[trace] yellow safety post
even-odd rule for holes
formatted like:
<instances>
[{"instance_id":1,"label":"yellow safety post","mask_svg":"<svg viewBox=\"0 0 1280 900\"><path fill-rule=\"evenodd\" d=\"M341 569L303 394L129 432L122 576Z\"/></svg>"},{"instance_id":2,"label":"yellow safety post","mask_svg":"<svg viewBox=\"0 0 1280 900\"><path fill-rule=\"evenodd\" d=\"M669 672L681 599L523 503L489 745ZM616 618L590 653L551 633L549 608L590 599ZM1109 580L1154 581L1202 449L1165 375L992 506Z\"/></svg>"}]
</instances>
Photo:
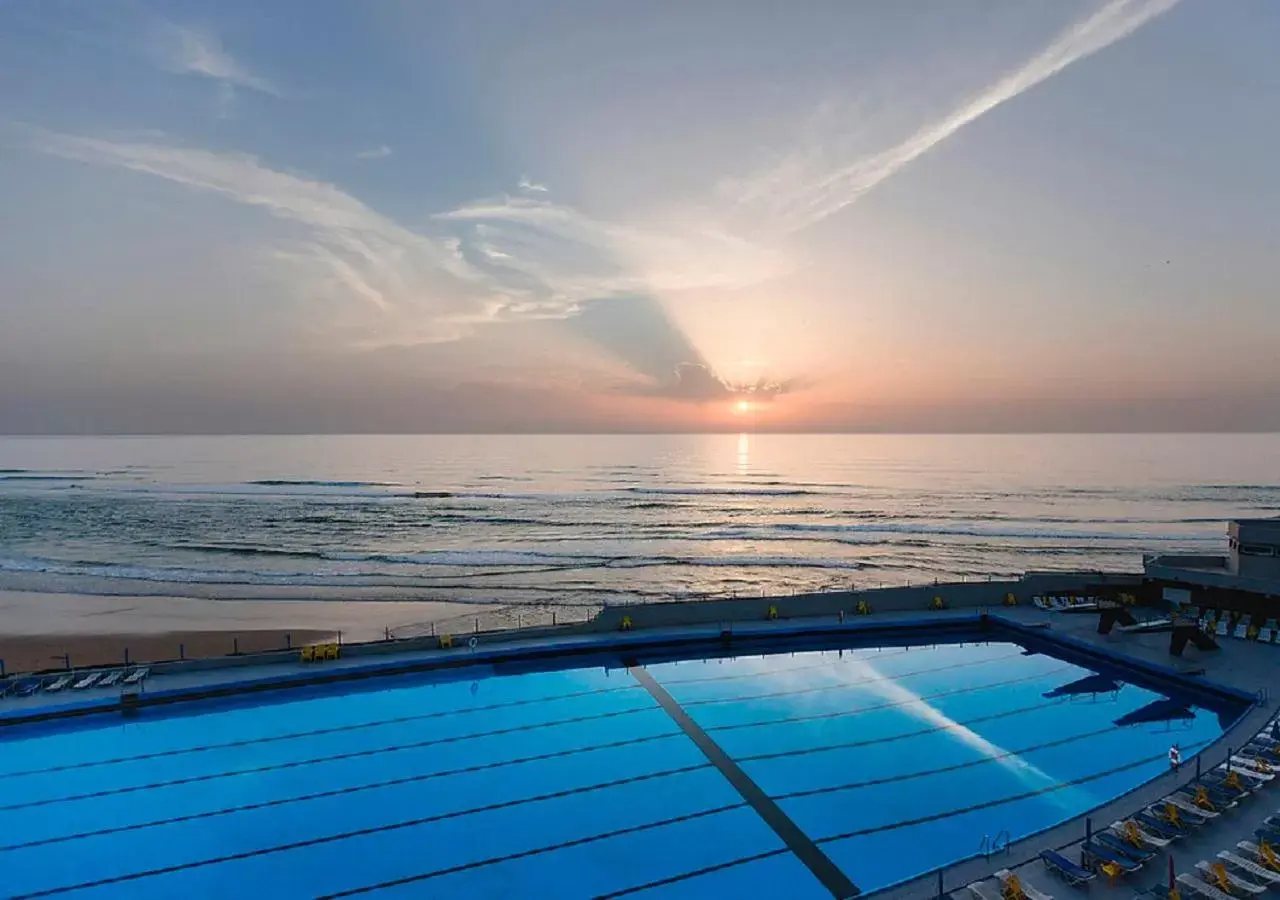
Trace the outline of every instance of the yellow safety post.
<instances>
[{"instance_id":1,"label":"yellow safety post","mask_svg":"<svg viewBox=\"0 0 1280 900\"><path fill-rule=\"evenodd\" d=\"M440 649L447 649L452 647L453 643L453 639L451 634L445 634L440 636L438 641Z\"/></svg>"},{"instance_id":2,"label":"yellow safety post","mask_svg":"<svg viewBox=\"0 0 1280 900\"><path fill-rule=\"evenodd\" d=\"M776 605L769 605L767 612L767 618L770 620L774 620L778 619L778 609Z\"/></svg>"},{"instance_id":3,"label":"yellow safety post","mask_svg":"<svg viewBox=\"0 0 1280 900\"><path fill-rule=\"evenodd\" d=\"M934 596L929 609L936 610L941 610L946 609L946 604L941 596Z\"/></svg>"},{"instance_id":4,"label":"yellow safety post","mask_svg":"<svg viewBox=\"0 0 1280 900\"><path fill-rule=\"evenodd\" d=\"M871 605L864 599L858 601L855 609L856 615L869 615L871 612Z\"/></svg>"},{"instance_id":5,"label":"yellow safety post","mask_svg":"<svg viewBox=\"0 0 1280 900\"><path fill-rule=\"evenodd\" d=\"M622 618L620 625L620 630L625 631L633 630L633 623L631 617L624 615Z\"/></svg>"},{"instance_id":6,"label":"yellow safety post","mask_svg":"<svg viewBox=\"0 0 1280 900\"><path fill-rule=\"evenodd\" d=\"M1018 601L1016 595L1011 592L1005 594L1003 605L1007 607L1013 607L1018 605Z\"/></svg>"}]
</instances>

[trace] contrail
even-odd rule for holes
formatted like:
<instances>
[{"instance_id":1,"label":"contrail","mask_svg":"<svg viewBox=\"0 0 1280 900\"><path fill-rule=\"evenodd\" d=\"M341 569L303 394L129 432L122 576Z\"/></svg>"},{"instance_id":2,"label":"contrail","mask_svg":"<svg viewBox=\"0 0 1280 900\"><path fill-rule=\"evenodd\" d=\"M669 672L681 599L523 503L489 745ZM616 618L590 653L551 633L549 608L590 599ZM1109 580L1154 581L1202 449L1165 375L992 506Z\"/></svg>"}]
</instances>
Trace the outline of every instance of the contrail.
<instances>
[{"instance_id":1,"label":"contrail","mask_svg":"<svg viewBox=\"0 0 1280 900\"><path fill-rule=\"evenodd\" d=\"M922 128L900 144L872 156L857 160L799 188L783 205L780 222L785 230L794 231L812 224L855 202L865 193L984 114L1053 76L1067 67L1125 38L1153 19L1173 8L1180 0L1112 0L1089 17L1066 29L1039 53L1018 69L1006 75L941 119Z\"/></svg>"}]
</instances>

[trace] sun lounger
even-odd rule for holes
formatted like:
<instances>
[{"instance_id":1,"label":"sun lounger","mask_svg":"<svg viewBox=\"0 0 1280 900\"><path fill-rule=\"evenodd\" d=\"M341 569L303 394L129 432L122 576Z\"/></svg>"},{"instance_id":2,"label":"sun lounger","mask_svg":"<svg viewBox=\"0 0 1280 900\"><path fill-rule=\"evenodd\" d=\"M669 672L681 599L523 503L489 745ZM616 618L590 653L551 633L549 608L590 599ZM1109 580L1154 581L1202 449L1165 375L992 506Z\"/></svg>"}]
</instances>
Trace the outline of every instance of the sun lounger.
<instances>
[{"instance_id":1,"label":"sun lounger","mask_svg":"<svg viewBox=\"0 0 1280 900\"><path fill-rule=\"evenodd\" d=\"M1106 831L1094 833L1094 839L1102 846L1126 858L1139 862L1144 862L1150 859L1155 855L1154 851L1137 847Z\"/></svg>"},{"instance_id":2,"label":"sun lounger","mask_svg":"<svg viewBox=\"0 0 1280 900\"><path fill-rule=\"evenodd\" d=\"M967 886L968 891L978 900L1001 900L1000 893L996 890L994 885L987 881L978 881L972 883Z\"/></svg>"},{"instance_id":3,"label":"sun lounger","mask_svg":"<svg viewBox=\"0 0 1280 900\"><path fill-rule=\"evenodd\" d=\"M1190 833L1190 829L1184 826L1177 826L1157 818L1146 810L1134 815L1132 820L1147 834L1166 840L1173 841L1185 836Z\"/></svg>"},{"instance_id":4,"label":"sun lounger","mask_svg":"<svg viewBox=\"0 0 1280 900\"><path fill-rule=\"evenodd\" d=\"M1006 868L994 873L997 881L1001 886L1001 896L1007 900L1053 900L1052 895L1046 894Z\"/></svg>"},{"instance_id":5,"label":"sun lounger","mask_svg":"<svg viewBox=\"0 0 1280 900\"><path fill-rule=\"evenodd\" d=\"M1133 819L1114 822L1110 827L1112 832L1122 840L1135 846L1143 849L1164 847L1171 843L1172 837L1154 834Z\"/></svg>"},{"instance_id":6,"label":"sun lounger","mask_svg":"<svg viewBox=\"0 0 1280 900\"><path fill-rule=\"evenodd\" d=\"M114 687L121 679L124 675L124 670L116 669L107 673L100 683L101 687Z\"/></svg>"},{"instance_id":7,"label":"sun lounger","mask_svg":"<svg viewBox=\"0 0 1280 900\"><path fill-rule=\"evenodd\" d=\"M1237 869L1248 875L1259 884L1265 884L1275 887L1280 886L1280 873L1266 868L1257 863L1229 851L1220 851L1216 856L1231 868Z\"/></svg>"},{"instance_id":8,"label":"sun lounger","mask_svg":"<svg viewBox=\"0 0 1280 900\"><path fill-rule=\"evenodd\" d=\"M134 670L124 677L122 684L129 686L135 686L140 684L148 675L150 671L148 667L143 667Z\"/></svg>"},{"instance_id":9,"label":"sun lounger","mask_svg":"<svg viewBox=\"0 0 1280 900\"><path fill-rule=\"evenodd\" d=\"M1254 859L1264 868L1280 873L1280 855L1270 845L1270 841L1266 842L1266 849L1249 841L1239 841L1236 846Z\"/></svg>"},{"instance_id":10,"label":"sun lounger","mask_svg":"<svg viewBox=\"0 0 1280 900\"><path fill-rule=\"evenodd\" d=\"M1236 900L1232 896L1188 874L1179 874L1176 880L1207 900Z\"/></svg>"},{"instance_id":11,"label":"sun lounger","mask_svg":"<svg viewBox=\"0 0 1280 900\"><path fill-rule=\"evenodd\" d=\"M1218 811L1205 809L1194 804L1188 799L1178 793L1174 793L1165 798L1163 802L1170 803L1184 813L1196 814L1202 818L1217 818L1220 814Z\"/></svg>"},{"instance_id":12,"label":"sun lounger","mask_svg":"<svg viewBox=\"0 0 1280 900\"><path fill-rule=\"evenodd\" d=\"M1215 809L1226 809L1233 808L1247 791L1242 792L1231 789L1225 789L1206 779L1183 786L1182 790L1197 807L1203 808L1202 801L1206 798Z\"/></svg>"},{"instance_id":13,"label":"sun lounger","mask_svg":"<svg viewBox=\"0 0 1280 900\"><path fill-rule=\"evenodd\" d=\"M45 686L45 693L58 692L66 688L72 681L74 676L69 674L60 676Z\"/></svg>"},{"instance_id":14,"label":"sun lounger","mask_svg":"<svg viewBox=\"0 0 1280 900\"><path fill-rule=\"evenodd\" d=\"M1148 830L1165 837L1179 838L1192 833L1194 826L1183 817L1176 823L1169 820L1162 809L1158 812L1148 809L1133 816L1140 825Z\"/></svg>"},{"instance_id":15,"label":"sun lounger","mask_svg":"<svg viewBox=\"0 0 1280 900\"><path fill-rule=\"evenodd\" d=\"M1271 782L1275 777L1274 767L1265 761L1254 757L1236 755L1231 758L1233 770L1242 770L1254 779L1264 782Z\"/></svg>"},{"instance_id":16,"label":"sun lounger","mask_svg":"<svg viewBox=\"0 0 1280 900\"><path fill-rule=\"evenodd\" d=\"M1061 854L1051 850L1045 850L1040 853L1040 857L1047 870L1066 880L1070 884L1076 886L1085 884L1096 878L1096 873L1086 869L1070 860Z\"/></svg>"},{"instance_id":17,"label":"sun lounger","mask_svg":"<svg viewBox=\"0 0 1280 900\"><path fill-rule=\"evenodd\" d=\"M1083 850L1086 855L1101 863L1113 865L1125 873L1137 872L1142 867L1142 862L1117 852L1096 842L1083 844Z\"/></svg>"},{"instance_id":18,"label":"sun lounger","mask_svg":"<svg viewBox=\"0 0 1280 900\"><path fill-rule=\"evenodd\" d=\"M30 679L24 682L20 682L13 690L14 697L27 697L36 693L40 688L42 684L41 679Z\"/></svg>"},{"instance_id":19,"label":"sun lounger","mask_svg":"<svg viewBox=\"0 0 1280 900\"><path fill-rule=\"evenodd\" d=\"M1255 883L1232 873L1221 863L1212 864L1202 859L1196 865L1197 871L1201 873L1202 880L1221 889L1225 887L1220 881L1225 878L1226 886L1231 889L1227 893L1255 895L1265 893L1266 887Z\"/></svg>"},{"instance_id":20,"label":"sun lounger","mask_svg":"<svg viewBox=\"0 0 1280 900\"><path fill-rule=\"evenodd\" d=\"M93 672L77 681L71 686L73 690L83 690L91 687L98 682L102 674L101 672Z\"/></svg>"}]
</instances>

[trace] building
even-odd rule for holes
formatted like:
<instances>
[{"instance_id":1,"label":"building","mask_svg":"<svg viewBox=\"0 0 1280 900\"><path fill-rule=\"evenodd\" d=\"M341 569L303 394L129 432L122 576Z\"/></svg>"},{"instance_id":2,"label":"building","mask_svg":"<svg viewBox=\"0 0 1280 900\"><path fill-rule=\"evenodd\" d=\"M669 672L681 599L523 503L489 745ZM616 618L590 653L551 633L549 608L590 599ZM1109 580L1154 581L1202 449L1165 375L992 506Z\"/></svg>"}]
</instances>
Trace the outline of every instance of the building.
<instances>
[{"instance_id":1,"label":"building","mask_svg":"<svg viewBox=\"0 0 1280 900\"><path fill-rule=\"evenodd\" d=\"M1144 583L1149 597L1159 592L1168 601L1280 618L1280 517L1276 518L1232 520L1228 525L1229 542L1227 556L1156 554L1144 556Z\"/></svg>"}]
</instances>

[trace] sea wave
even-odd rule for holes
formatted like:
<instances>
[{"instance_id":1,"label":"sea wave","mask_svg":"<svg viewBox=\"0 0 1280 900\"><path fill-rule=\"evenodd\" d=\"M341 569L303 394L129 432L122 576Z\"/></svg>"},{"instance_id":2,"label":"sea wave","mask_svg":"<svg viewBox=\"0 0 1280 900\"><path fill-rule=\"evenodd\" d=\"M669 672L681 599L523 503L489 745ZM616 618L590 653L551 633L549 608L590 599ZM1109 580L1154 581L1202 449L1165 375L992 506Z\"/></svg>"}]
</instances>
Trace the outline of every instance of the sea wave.
<instances>
[{"instance_id":1,"label":"sea wave","mask_svg":"<svg viewBox=\"0 0 1280 900\"><path fill-rule=\"evenodd\" d=\"M628 487L624 490L630 493L642 495L673 496L689 496L693 497L708 496L780 497L814 495L820 494L821 492L803 488L773 490L769 489L731 488L697 488L689 487L667 488Z\"/></svg>"},{"instance_id":2,"label":"sea wave","mask_svg":"<svg viewBox=\"0 0 1280 900\"><path fill-rule=\"evenodd\" d=\"M258 486L287 487L291 486L306 487L359 488L364 487L396 487L401 485L393 482L353 481L339 481L296 479L262 479L245 482L246 484Z\"/></svg>"},{"instance_id":3,"label":"sea wave","mask_svg":"<svg viewBox=\"0 0 1280 900\"><path fill-rule=\"evenodd\" d=\"M447 550L397 554L347 552L337 553L274 551L269 549L221 547L217 549L243 557L266 556L305 559L355 566L336 569L322 566L306 571L267 571L243 568L209 568L84 560L61 560L38 557L0 557L0 572L28 573L189 584L332 585L389 581L405 584L406 573L386 566L439 567L468 570L455 575L459 578L494 570L510 570L512 574L534 570L561 570L600 567L634 569L672 566L759 569L860 569L858 560L742 554L698 556L614 556L499 550Z\"/></svg>"}]
</instances>

